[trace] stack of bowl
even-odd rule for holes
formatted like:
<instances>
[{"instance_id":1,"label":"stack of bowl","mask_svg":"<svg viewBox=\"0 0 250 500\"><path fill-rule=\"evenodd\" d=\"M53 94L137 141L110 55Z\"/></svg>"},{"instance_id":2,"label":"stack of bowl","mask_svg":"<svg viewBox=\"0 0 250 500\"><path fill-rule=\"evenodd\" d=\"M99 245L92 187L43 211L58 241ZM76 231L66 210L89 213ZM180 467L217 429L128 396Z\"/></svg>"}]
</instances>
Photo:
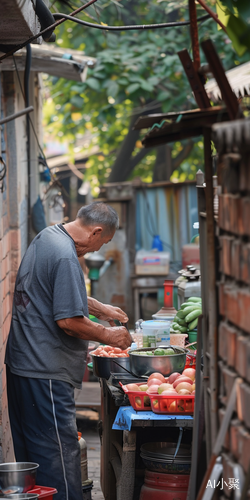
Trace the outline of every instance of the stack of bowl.
<instances>
[{"instance_id":1,"label":"stack of bowl","mask_svg":"<svg viewBox=\"0 0 250 500\"><path fill-rule=\"evenodd\" d=\"M161 473L174 474L189 474L191 469L191 445L181 444L175 458L174 457L176 449L176 443L160 442L147 443L141 446L141 457L146 468L150 471Z\"/></svg>"},{"instance_id":2,"label":"stack of bowl","mask_svg":"<svg viewBox=\"0 0 250 500\"><path fill-rule=\"evenodd\" d=\"M38 495L28 492L33 489L36 483L36 478L37 468L40 466L36 463L26 462L14 462L12 463L4 463L0 464L0 496L4 496L10 500L12 499L19 500L30 500L37 499Z\"/></svg>"}]
</instances>

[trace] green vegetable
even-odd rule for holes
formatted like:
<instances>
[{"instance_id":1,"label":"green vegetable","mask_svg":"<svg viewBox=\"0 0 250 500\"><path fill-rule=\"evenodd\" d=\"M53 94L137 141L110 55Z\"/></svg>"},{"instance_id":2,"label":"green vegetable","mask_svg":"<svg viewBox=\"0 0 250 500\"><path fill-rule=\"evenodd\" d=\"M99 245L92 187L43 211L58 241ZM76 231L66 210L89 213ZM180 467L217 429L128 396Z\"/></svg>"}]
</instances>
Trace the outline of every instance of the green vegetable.
<instances>
[{"instance_id":1,"label":"green vegetable","mask_svg":"<svg viewBox=\"0 0 250 500\"><path fill-rule=\"evenodd\" d=\"M176 330L180 328L179 327L180 325L176 323L172 323L171 325L172 329Z\"/></svg>"},{"instance_id":2,"label":"green vegetable","mask_svg":"<svg viewBox=\"0 0 250 500\"><path fill-rule=\"evenodd\" d=\"M155 355L165 355L166 353L164 349L163 349L157 348L159 349L155 349L154 354Z\"/></svg>"},{"instance_id":3,"label":"green vegetable","mask_svg":"<svg viewBox=\"0 0 250 500\"><path fill-rule=\"evenodd\" d=\"M176 316L175 319L174 323L175 322L180 325L182 326L186 326L186 323L184 319L180 319L180 318Z\"/></svg>"},{"instance_id":4,"label":"green vegetable","mask_svg":"<svg viewBox=\"0 0 250 500\"><path fill-rule=\"evenodd\" d=\"M176 316L181 319L184 319L185 315L185 308L184 310L180 310L178 311Z\"/></svg>"},{"instance_id":5,"label":"green vegetable","mask_svg":"<svg viewBox=\"0 0 250 500\"><path fill-rule=\"evenodd\" d=\"M164 352L165 355L173 355L175 353L173 349L171 348L167 348L169 349L165 349Z\"/></svg>"},{"instance_id":6,"label":"green vegetable","mask_svg":"<svg viewBox=\"0 0 250 500\"><path fill-rule=\"evenodd\" d=\"M201 311L201 306L199 305L195 305L197 306L191 306L186 308L182 311L184 315L186 323L187 322L189 322L189 320L187 320L187 315L188 317L189 313L197 311ZM196 318L194 317L198 317L196 316L195 316L190 319L192 320ZM198 316L199 314L200 314L199 312Z\"/></svg>"},{"instance_id":7,"label":"green vegetable","mask_svg":"<svg viewBox=\"0 0 250 500\"><path fill-rule=\"evenodd\" d=\"M193 305L197 305L197 302L193 302L189 301L191 302L185 302L181 304L181 309L186 309L184 308L189 307Z\"/></svg>"},{"instance_id":8,"label":"green vegetable","mask_svg":"<svg viewBox=\"0 0 250 500\"><path fill-rule=\"evenodd\" d=\"M187 314L186 318L185 318L187 323L193 322L194 319L198 318L199 315L202 314L202 310L201 309L198 309L194 310L189 312L191 313Z\"/></svg>"},{"instance_id":9,"label":"green vegetable","mask_svg":"<svg viewBox=\"0 0 250 500\"><path fill-rule=\"evenodd\" d=\"M195 328L197 327L198 322L198 318L195 319L191 322L188 324L188 328L190 332L191 331Z\"/></svg>"},{"instance_id":10,"label":"green vegetable","mask_svg":"<svg viewBox=\"0 0 250 500\"><path fill-rule=\"evenodd\" d=\"M187 300L187 302L202 302L202 299L199 297L189 297Z\"/></svg>"},{"instance_id":11,"label":"green vegetable","mask_svg":"<svg viewBox=\"0 0 250 500\"><path fill-rule=\"evenodd\" d=\"M179 323L180 322L175 322L174 320L171 324L171 327L174 328L178 327Z\"/></svg>"},{"instance_id":12,"label":"green vegetable","mask_svg":"<svg viewBox=\"0 0 250 500\"><path fill-rule=\"evenodd\" d=\"M179 330L181 333L186 333L187 331L187 326L183 326L179 325L178 324Z\"/></svg>"}]
</instances>

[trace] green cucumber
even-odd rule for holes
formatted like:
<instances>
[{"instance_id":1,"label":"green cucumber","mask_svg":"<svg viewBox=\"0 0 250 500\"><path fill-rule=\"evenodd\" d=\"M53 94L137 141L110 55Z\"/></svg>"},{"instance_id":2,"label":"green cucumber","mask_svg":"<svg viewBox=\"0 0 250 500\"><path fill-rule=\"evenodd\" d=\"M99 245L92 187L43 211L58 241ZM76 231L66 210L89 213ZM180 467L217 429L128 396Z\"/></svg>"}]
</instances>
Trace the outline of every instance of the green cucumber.
<instances>
[{"instance_id":1,"label":"green cucumber","mask_svg":"<svg viewBox=\"0 0 250 500\"><path fill-rule=\"evenodd\" d=\"M185 310L180 310L178 311L176 316L181 319L184 319L185 315L185 311L184 313Z\"/></svg>"},{"instance_id":2,"label":"green cucumber","mask_svg":"<svg viewBox=\"0 0 250 500\"><path fill-rule=\"evenodd\" d=\"M202 299L199 297L189 297L187 300L187 302L202 302Z\"/></svg>"},{"instance_id":3,"label":"green cucumber","mask_svg":"<svg viewBox=\"0 0 250 500\"><path fill-rule=\"evenodd\" d=\"M191 322L188 324L188 330L190 331L194 330L195 327L196 329L198 322L198 318L195 319Z\"/></svg>"},{"instance_id":4,"label":"green cucumber","mask_svg":"<svg viewBox=\"0 0 250 500\"><path fill-rule=\"evenodd\" d=\"M175 323L172 323L171 325L172 329L176 330L179 329L179 324Z\"/></svg>"},{"instance_id":5,"label":"green cucumber","mask_svg":"<svg viewBox=\"0 0 250 500\"><path fill-rule=\"evenodd\" d=\"M187 331L187 326L184 326L178 325L178 330L182 333L186 333Z\"/></svg>"},{"instance_id":6,"label":"green cucumber","mask_svg":"<svg viewBox=\"0 0 250 500\"><path fill-rule=\"evenodd\" d=\"M189 307L193 305L197 305L197 302L193 302L189 301L191 302L185 302L181 304L181 310L186 309L184 308Z\"/></svg>"},{"instance_id":7,"label":"green cucumber","mask_svg":"<svg viewBox=\"0 0 250 500\"><path fill-rule=\"evenodd\" d=\"M184 319L180 319L179 317L175 317L174 323L175 322L182 326L186 326L186 323Z\"/></svg>"},{"instance_id":8,"label":"green cucumber","mask_svg":"<svg viewBox=\"0 0 250 500\"><path fill-rule=\"evenodd\" d=\"M197 310L190 311L186 317L185 318L186 322L188 323L193 322L194 319L198 318L198 316L202 314L202 310L200 309L195 309Z\"/></svg>"},{"instance_id":9,"label":"green cucumber","mask_svg":"<svg viewBox=\"0 0 250 500\"><path fill-rule=\"evenodd\" d=\"M200 312L201 308L201 305L196 304L198 305L188 307L183 310L182 311L184 315L185 321L188 322L187 317L189 314L189 313L199 310ZM196 319L194 318L196 317L192 318L192 319Z\"/></svg>"}]
</instances>

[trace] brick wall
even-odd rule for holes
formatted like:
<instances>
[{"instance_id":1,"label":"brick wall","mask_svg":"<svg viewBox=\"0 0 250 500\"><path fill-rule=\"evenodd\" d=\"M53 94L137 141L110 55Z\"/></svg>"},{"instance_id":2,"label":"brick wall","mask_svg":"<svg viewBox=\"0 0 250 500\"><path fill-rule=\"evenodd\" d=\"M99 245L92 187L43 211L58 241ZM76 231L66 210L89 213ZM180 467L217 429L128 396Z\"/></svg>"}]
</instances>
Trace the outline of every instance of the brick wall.
<instances>
[{"instance_id":1,"label":"brick wall","mask_svg":"<svg viewBox=\"0 0 250 500\"><path fill-rule=\"evenodd\" d=\"M26 133L26 118L22 117L7 123L0 130L0 153L3 157L7 166L7 172L4 191L0 193L0 334L0 457L0 462L14 461L14 454L8 414L6 382L6 374L4 360L6 344L10 326L14 287L17 271L23 255L27 247L27 229L28 225L27 202L27 187L28 183L27 168ZM0 72L0 116L8 116L19 111L25 107L17 76L14 72ZM31 140L32 176L32 203L37 199L39 185L37 144L33 133ZM32 72L33 77L30 81L31 91L31 97L36 95L35 88L38 84L37 79ZM35 114L40 116L40 103L31 98L31 103L35 109ZM21 74L21 81L23 81L23 74Z\"/></svg>"},{"instance_id":2,"label":"brick wall","mask_svg":"<svg viewBox=\"0 0 250 500\"><path fill-rule=\"evenodd\" d=\"M218 333L219 370L220 402L219 418L222 419L227 401L236 376L242 377L243 381L238 396L234 415L226 436L222 458L223 462L223 476L225 480L235 477L235 465L240 464L246 474L250 461L250 285L250 154L249 150L240 155L232 142L233 152L222 153L219 160L220 168L219 174L221 189L219 200L218 227L219 243L219 277L218 289L220 318ZM224 484L224 492L225 498L231 498L232 491Z\"/></svg>"}]
</instances>

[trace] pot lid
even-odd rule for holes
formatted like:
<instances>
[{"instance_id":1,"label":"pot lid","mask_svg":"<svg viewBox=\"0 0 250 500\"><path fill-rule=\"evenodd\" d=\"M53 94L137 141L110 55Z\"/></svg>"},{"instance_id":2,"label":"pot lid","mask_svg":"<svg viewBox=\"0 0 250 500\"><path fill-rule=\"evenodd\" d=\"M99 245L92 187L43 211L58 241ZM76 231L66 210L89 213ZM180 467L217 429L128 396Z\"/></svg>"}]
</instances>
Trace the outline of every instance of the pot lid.
<instances>
[{"instance_id":1,"label":"pot lid","mask_svg":"<svg viewBox=\"0 0 250 500\"><path fill-rule=\"evenodd\" d=\"M189 281L199 280L201 274L199 269L197 269L193 266L192 265L188 265L186 269L183 269L178 272Z\"/></svg>"}]
</instances>

